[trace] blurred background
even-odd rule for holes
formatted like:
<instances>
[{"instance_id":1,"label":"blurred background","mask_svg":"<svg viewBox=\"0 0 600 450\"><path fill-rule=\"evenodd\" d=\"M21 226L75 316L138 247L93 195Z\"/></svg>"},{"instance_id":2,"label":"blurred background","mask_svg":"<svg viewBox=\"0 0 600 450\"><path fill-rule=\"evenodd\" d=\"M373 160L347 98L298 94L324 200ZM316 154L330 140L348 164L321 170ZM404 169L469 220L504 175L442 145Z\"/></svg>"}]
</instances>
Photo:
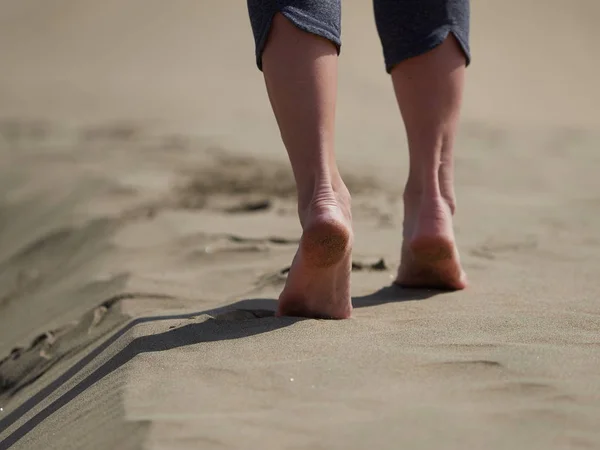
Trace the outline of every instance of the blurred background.
<instances>
[{"instance_id":1,"label":"blurred background","mask_svg":"<svg viewBox=\"0 0 600 450\"><path fill-rule=\"evenodd\" d=\"M201 0L108 0L101 2L89 0L0 0L0 119L21 119L50 120L64 123L133 122L150 127L215 138L222 146L238 151L285 157L266 96L261 74L255 67L253 43L244 1ZM527 129L591 129L600 127L597 42L600 2L593 0L521 0L517 1L479 0L472 2L472 62L468 74L463 123ZM392 94L389 78L385 72L370 1L345 1L343 7L343 47L340 65L338 128L338 152L342 165L363 165L390 156L390 149L403 144L403 130ZM397 173L406 163L397 156L374 168Z\"/></svg>"}]
</instances>

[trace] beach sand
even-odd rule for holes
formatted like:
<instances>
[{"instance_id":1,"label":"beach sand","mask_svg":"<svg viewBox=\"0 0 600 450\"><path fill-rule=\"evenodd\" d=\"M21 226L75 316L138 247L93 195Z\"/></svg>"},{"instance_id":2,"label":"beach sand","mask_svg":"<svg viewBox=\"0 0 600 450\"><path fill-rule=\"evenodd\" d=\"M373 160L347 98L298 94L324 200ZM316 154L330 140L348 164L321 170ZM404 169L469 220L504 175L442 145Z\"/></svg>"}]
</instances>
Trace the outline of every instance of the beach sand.
<instances>
[{"instance_id":1,"label":"beach sand","mask_svg":"<svg viewBox=\"0 0 600 450\"><path fill-rule=\"evenodd\" d=\"M130 0L2 0L0 8L0 449L431 449L591 449L600 447L600 152L600 60L597 56L599 5L596 1L479 0L472 5L473 64L468 69L465 103L457 149L457 237L471 286L459 293L391 288L399 257L402 216L401 192L407 169L406 141L375 31L370 2L345 2L340 73L337 150L341 168L353 197L356 238L352 279L354 318L344 321L305 320L272 316L299 236L294 184L254 56L245 2Z\"/></svg>"}]
</instances>

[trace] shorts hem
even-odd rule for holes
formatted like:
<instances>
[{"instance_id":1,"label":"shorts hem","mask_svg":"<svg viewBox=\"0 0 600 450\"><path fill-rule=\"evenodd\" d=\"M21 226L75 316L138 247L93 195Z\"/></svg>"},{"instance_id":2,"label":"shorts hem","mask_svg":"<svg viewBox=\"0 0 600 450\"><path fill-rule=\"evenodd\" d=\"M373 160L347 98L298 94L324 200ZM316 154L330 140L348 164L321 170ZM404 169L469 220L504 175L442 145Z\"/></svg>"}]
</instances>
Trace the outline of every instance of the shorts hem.
<instances>
[{"instance_id":1,"label":"shorts hem","mask_svg":"<svg viewBox=\"0 0 600 450\"><path fill-rule=\"evenodd\" d=\"M341 53L341 44L340 33L327 24L323 23L304 13L293 8L288 7L272 13L259 40L258 39L256 50L256 64L259 70L262 71L262 57L267 41L274 17L278 13L280 13L300 30L325 38L334 44L338 55Z\"/></svg>"},{"instance_id":2,"label":"shorts hem","mask_svg":"<svg viewBox=\"0 0 600 450\"><path fill-rule=\"evenodd\" d=\"M469 66L471 59L471 55L467 40L462 34L460 29L453 25L447 25L438 28L430 35L415 45L411 45L411 47L403 50L395 51L393 54L385 56L385 68L387 73L391 73L394 67L405 60L424 54L440 45L446 40L450 33L456 38L464 54L466 61L466 66Z\"/></svg>"}]
</instances>

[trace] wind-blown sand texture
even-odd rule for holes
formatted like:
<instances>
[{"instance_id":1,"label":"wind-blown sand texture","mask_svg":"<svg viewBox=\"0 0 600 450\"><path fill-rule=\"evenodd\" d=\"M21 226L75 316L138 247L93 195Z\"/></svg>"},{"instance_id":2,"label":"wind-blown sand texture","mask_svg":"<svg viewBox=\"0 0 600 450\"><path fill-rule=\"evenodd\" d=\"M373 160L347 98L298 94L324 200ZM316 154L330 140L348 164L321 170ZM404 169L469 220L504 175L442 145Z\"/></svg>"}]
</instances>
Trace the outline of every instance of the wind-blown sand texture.
<instances>
[{"instance_id":1,"label":"wind-blown sand texture","mask_svg":"<svg viewBox=\"0 0 600 450\"><path fill-rule=\"evenodd\" d=\"M344 2L344 45L340 62L338 156L353 199L356 237L353 272L353 320L330 321L275 318L272 314L299 236L294 185L254 56L244 1L140 0L0 0L0 449L399 449L589 449L600 448L600 101L598 48L600 5L597 1L473 1L473 52L457 154L457 237L472 286L464 292L442 293L389 287L398 264L402 220L401 190L407 167L406 142L375 32L370 2Z\"/></svg>"}]
</instances>

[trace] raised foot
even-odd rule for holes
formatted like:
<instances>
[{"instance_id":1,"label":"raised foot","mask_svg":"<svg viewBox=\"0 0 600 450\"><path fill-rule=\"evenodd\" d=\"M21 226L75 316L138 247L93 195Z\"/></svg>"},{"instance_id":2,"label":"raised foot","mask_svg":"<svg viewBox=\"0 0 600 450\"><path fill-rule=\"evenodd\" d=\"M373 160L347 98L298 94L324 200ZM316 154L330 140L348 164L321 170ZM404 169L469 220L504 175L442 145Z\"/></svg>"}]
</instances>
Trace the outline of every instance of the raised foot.
<instances>
[{"instance_id":1,"label":"raised foot","mask_svg":"<svg viewBox=\"0 0 600 450\"><path fill-rule=\"evenodd\" d=\"M435 205L434 207L420 208L418 217L408 218L409 229L405 231L405 237L402 247L401 263L395 283L403 287L418 288L429 288L447 290L461 290L467 286L467 278L461 266L460 260L452 229L452 215L448 208ZM410 208L407 213L411 213Z\"/></svg>"},{"instance_id":2,"label":"raised foot","mask_svg":"<svg viewBox=\"0 0 600 450\"><path fill-rule=\"evenodd\" d=\"M277 315L332 319L345 319L350 317L352 310L350 292L351 250L353 237L349 218L345 218L340 208L330 208L311 211L306 221L300 244L290 269L285 287L279 298L279 305Z\"/></svg>"}]
</instances>

